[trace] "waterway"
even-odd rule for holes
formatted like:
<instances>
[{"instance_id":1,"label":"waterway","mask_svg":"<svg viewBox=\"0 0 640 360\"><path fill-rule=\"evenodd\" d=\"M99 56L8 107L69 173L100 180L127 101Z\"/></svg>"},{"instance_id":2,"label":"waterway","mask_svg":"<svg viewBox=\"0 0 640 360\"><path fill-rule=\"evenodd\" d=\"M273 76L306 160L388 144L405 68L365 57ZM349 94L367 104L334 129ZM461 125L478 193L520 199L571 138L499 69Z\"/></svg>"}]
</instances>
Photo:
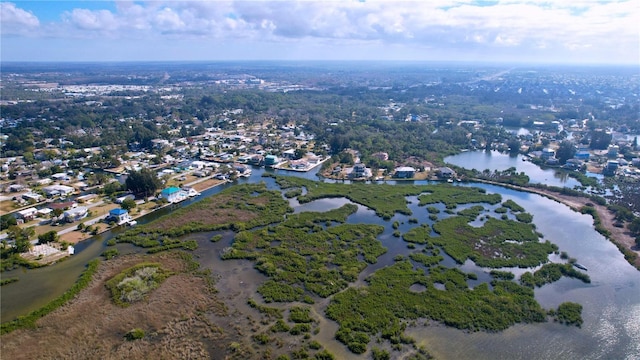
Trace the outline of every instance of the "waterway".
<instances>
[{"instance_id":1,"label":"waterway","mask_svg":"<svg viewBox=\"0 0 640 360\"><path fill-rule=\"evenodd\" d=\"M474 169L481 171L487 169L492 172L496 170L501 171L514 167L518 173L523 172L527 174L530 179L530 183L537 184L545 184L551 186L574 188L576 186L580 186L580 183L575 179L568 176L567 172L550 168L544 169L528 161L523 161L524 157L520 154L514 156L496 151L471 151L452 156L447 157L443 160L447 163L468 169Z\"/></svg>"},{"instance_id":2,"label":"waterway","mask_svg":"<svg viewBox=\"0 0 640 360\"><path fill-rule=\"evenodd\" d=\"M440 359L640 359L640 273L626 262L615 246L594 230L589 216L573 212L568 207L538 195L485 184L461 184L458 186L479 186L491 193L500 193L504 200L511 199L523 206L533 215L537 230L544 235L544 240L549 240L587 267L592 281L589 285L574 279L564 279L535 290L535 296L544 308L556 308L561 302L572 301L582 304L584 324L579 328L550 323L517 325L498 333L475 332L470 333L434 324L425 326L422 322L408 329L408 333ZM19 276L21 281L1 287L2 322L41 306L70 287L89 260L98 256L104 250L104 242L120 231L116 229L79 244L76 255L65 261L47 268L32 270L21 270L5 273L2 277ZM225 232L222 242L212 243L207 240L212 234L193 235L201 246L194 252L204 267L212 268L220 277L219 287L244 294L253 294L264 278L246 260L220 261L218 255L220 250L232 242L233 233ZM426 208L417 206L417 197L407 197L413 214L409 216L398 214L388 221L381 220L372 210L358 205L358 211L347 219L349 223L371 223L385 226L385 230L378 238L389 251L364 270L356 285L363 285L365 278L376 270L392 263L394 255L412 252L404 241L393 236L392 222L398 221L402 233L417 225L408 223L409 218L416 218L422 223L431 223ZM322 318L322 330L318 337L325 347L341 359L355 357L333 338L338 324ZM318 200L305 204L289 201L296 211L324 211L342 206L350 201L344 198ZM443 265L460 267L463 271L477 273L478 280L469 282L470 287L489 279L489 269L481 268L469 261L459 266L446 255ZM269 188L277 188L273 179L260 177L265 170L255 168L251 177L238 182L265 182ZM168 208L139 219L141 224L158 218L172 209ZM196 201L219 192L230 184L206 190ZM278 173L316 179L315 173L293 173L278 170ZM320 301L315 305L317 314L321 314L326 303ZM122 252L135 251L133 247L121 243ZM524 269L507 269L519 276ZM561 261L556 255L551 255L550 261ZM448 216L442 211L439 216Z\"/></svg>"}]
</instances>

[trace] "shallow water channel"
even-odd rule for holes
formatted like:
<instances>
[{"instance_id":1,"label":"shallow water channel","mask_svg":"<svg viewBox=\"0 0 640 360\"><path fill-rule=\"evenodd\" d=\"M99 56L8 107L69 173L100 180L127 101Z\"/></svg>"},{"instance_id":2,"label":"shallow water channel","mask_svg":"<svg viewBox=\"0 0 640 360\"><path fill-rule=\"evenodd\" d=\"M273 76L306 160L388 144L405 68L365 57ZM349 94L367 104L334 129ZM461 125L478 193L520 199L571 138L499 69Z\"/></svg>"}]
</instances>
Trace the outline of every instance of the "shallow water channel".
<instances>
[{"instance_id":1,"label":"shallow water channel","mask_svg":"<svg viewBox=\"0 0 640 360\"><path fill-rule=\"evenodd\" d=\"M503 200L512 199L532 214L538 231L564 251L588 268L591 284L585 284L578 280L565 278L535 290L536 298L544 308L556 308L561 302L572 301L582 304L584 324L579 328L550 323L517 325L498 333L475 332L471 333L438 325L423 326L423 321L406 331L439 359L640 359L640 273L627 263L616 247L593 229L591 217L571 211L568 207L538 195L482 184L465 184L459 186L477 186L502 195ZM77 254L65 261L46 268L31 270L18 270L3 274L3 278L17 276L21 281L2 287L1 300L3 322L43 305L69 288L84 268L85 264L103 251L105 241L115 235L118 229L78 244ZM223 261L219 259L220 250L232 243L233 232L223 232L223 240L217 243L209 242L212 233L189 235L199 241L199 248L193 252L204 267L211 268L218 279L219 293L235 292L241 298L255 297L255 290L266 278L254 269L251 262L244 260ZM389 251L363 271L356 285L364 285L366 277L378 269L393 263L393 257L422 249L420 244L410 250L402 239L394 237L392 223L398 220L402 234L418 225L409 223L409 218L417 218L420 223L432 223L425 207L419 207L416 196L406 198L413 213L409 216L398 214L388 221L383 220L368 208L358 205L358 211L347 219L349 223L366 223L383 225L386 229L378 238ZM333 321L322 319L320 332L315 338L340 359L354 357L345 347L333 339L337 326ZM350 201L344 198L318 200L301 205L294 199L289 201L295 211L325 211L340 207ZM443 252L445 266L457 266L463 271L476 273L479 280L469 281L471 287L490 280L489 269L477 267L471 260L459 266ZM260 177L264 170L254 169L252 176L240 182L264 181L269 188L277 188L273 179ZM171 209L141 218L140 223L153 221ZM314 307L317 314L321 315L328 301L318 301ZM208 190L201 197L211 196L230 184ZM138 251L127 244L118 244L120 252ZM315 173L285 173L315 179ZM245 303L237 305L240 313L250 311ZM530 269L509 269L517 276ZM560 261L556 255L550 255L551 261ZM448 215L441 211L440 218ZM488 210L494 207L485 205Z\"/></svg>"}]
</instances>

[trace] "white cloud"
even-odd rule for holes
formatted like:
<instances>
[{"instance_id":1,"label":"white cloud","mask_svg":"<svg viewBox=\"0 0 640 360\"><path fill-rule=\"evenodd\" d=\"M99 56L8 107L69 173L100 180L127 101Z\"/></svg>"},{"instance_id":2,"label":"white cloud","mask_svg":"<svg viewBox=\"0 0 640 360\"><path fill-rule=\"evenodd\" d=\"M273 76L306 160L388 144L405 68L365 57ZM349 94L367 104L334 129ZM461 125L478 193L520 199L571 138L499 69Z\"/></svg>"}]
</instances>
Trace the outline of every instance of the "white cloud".
<instances>
[{"instance_id":1,"label":"white cloud","mask_svg":"<svg viewBox=\"0 0 640 360\"><path fill-rule=\"evenodd\" d=\"M23 34L33 29L38 27L40 23L37 17L32 13L16 7L15 3L3 2L0 5L0 30L3 35L8 34Z\"/></svg>"},{"instance_id":2,"label":"white cloud","mask_svg":"<svg viewBox=\"0 0 640 360\"><path fill-rule=\"evenodd\" d=\"M62 22L47 24L46 35L62 38L94 38L135 39L160 41L164 38L208 42L243 41L305 45L319 43L348 47L354 44L391 45L397 50L405 46L409 55L416 48L444 49L451 48L461 51L466 47L489 53L496 49L512 48L519 53L565 50L604 56L612 50L631 61L638 58L640 43L637 21L640 17L640 9L634 1L558 0L499 0L494 2L463 0L406 1L367 0L366 2L350 1L154 1L143 2L117 1L115 11L101 10L74 9L64 13ZM38 28L38 19L32 14L16 7L10 3L2 3L2 34L7 29L23 28L22 32Z\"/></svg>"},{"instance_id":3,"label":"white cloud","mask_svg":"<svg viewBox=\"0 0 640 360\"><path fill-rule=\"evenodd\" d=\"M64 20L81 30L107 32L113 32L118 30L119 26L119 21L114 14L107 10L92 11L85 9L75 9L70 12L68 12L63 15Z\"/></svg>"}]
</instances>

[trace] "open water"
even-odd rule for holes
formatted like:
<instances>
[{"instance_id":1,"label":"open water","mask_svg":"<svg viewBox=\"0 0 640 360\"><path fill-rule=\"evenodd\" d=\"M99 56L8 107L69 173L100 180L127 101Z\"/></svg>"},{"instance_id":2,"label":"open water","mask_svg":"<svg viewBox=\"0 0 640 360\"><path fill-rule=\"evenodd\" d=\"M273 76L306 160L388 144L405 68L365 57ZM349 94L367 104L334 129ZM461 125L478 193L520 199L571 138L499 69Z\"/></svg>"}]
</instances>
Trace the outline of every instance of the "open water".
<instances>
[{"instance_id":1,"label":"open water","mask_svg":"<svg viewBox=\"0 0 640 360\"><path fill-rule=\"evenodd\" d=\"M517 325L498 333L475 332L471 333L438 325L419 325L408 329L408 333L439 359L640 359L640 273L626 262L616 247L593 229L591 217L574 212L564 205L537 195L484 184L465 184L459 186L479 186L491 193L500 193L504 200L511 199L526 208L533 216L538 230L548 239L588 268L591 284L585 284L576 279L564 279L535 290L536 298L544 308L556 308L561 302L572 301L582 304L584 324L579 328L550 323ZM3 274L3 277L19 276L20 281L3 287L1 292L2 322L9 320L43 305L69 288L81 272L88 261L100 255L104 248L104 242L119 230L115 230L78 244L76 255L67 260L47 268L32 270L18 270ZM408 222L409 217L418 218L422 222L429 222L426 207L417 207L417 197L407 197L414 215L408 216L397 214L389 221L382 220L371 210L362 206L348 219L348 223L368 223L384 225L386 230L378 238L389 251L379 258L378 262L367 267L358 281L358 285L364 284L364 279L376 270L392 263L395 255L408 253L406 242L392 236L392 223L397 220L403 233L415 225ZM220 250L232 242L233 233L226 233L222 242L199 241L200 246L196 251L204 266L214 268L224 280L219 286L249 294L265 279L246 261L223 262L216 257ZM317 339L339 358L355 357L333 338L337 324L322 318L322 330ZM343 198L319 200L301 205L291 199L295 211L324 211L339 207L350 201ZM465 272L476 272L480 281L489 279L488 270L481 268L469 261L461 265L457 265L448 257L443 261L446 266L458 266ZM266 182L269 188L276 188L274 179L260 177L265 170L254 168L252 176L239 182ZM171 210L149 214L138 222L143 223L156 219ZM315 172L303 173L279 172L285 174L315 179ZM200 198L213 195L230 184L208 190ZM132 246L121 244L121 252L136 251ZM316 313L321 314L326 302L316 303ZM508 269L519 275L523 269ZM560 261L553 254L551 261Z\"/></svg>"}]
</instances>

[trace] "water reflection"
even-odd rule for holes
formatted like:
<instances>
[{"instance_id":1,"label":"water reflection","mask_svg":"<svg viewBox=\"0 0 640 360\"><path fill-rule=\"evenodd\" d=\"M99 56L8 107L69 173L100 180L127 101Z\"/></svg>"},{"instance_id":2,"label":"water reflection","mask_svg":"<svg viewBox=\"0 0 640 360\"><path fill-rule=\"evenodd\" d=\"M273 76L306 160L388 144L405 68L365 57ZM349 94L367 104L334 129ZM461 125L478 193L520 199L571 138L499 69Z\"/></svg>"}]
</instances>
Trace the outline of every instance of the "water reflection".
<instances>
[{"instance_id":1,"label":"water reflection","mask_svg":"<svg viewBox=\"0 0 640 360\"><path fill-rule=\"evenodd\" d=\"M546 184L551 186L566 187L572 188L581 184L578 181L568 176L565 171L559 171L552 169L543 169L536 165L528 161L523 161L523 155L512 156L495 151L472 151L444 158L445 162L468 169L474 169L481 171L488 169L492 172L495 171L502 171L515 166L517 173L523 172L530 177L530 183Z\"/></svg>"}]
</instances>

